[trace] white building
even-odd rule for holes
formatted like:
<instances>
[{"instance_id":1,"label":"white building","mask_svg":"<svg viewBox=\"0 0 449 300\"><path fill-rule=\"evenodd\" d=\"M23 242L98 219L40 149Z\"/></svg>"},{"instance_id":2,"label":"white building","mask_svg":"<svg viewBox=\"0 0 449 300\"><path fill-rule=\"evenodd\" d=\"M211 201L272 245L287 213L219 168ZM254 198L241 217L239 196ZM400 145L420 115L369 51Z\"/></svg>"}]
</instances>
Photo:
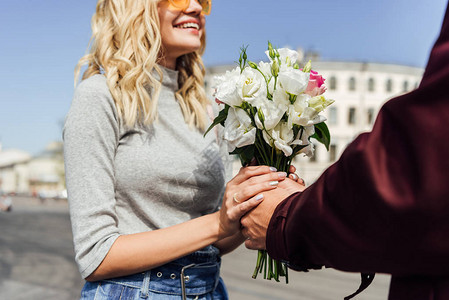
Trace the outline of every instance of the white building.
<instances>
[{"instance_id":1,"label":"white building","mask_svg":"<svg viewBox=\"0 0 449 300\"><path fill-rule=\"evenodd\" d=\"M28 169L27 165L31 159L31 155L24 151L15 149L11 149L2 151L1 146L0 147L0 192L11 193L28 193Z\"/></svg>"},{"instance_id":2,"label":"white building","mask_svg":"<svg viewBox=\"0 0 449 300\"><path fill-rule=\"evenodd\" d=\"M400 65L372 63L325 61L312 60L312 69L317 71L326 79L325 84L327 88L326 97L335 100L334 104L327 108L324 114L327 118L327 122L331 135L331 143L329 153L321 143L317 145L314 157L310 159L299 155L294 163L301 177L305 179L306 183L312 183L331 164L337 160L347 145L360 133L371 130L373 124L379 110L386 101L394 97L415 89L419 85L424 70L420 68ZM235 65L212 66L207 69L206 86L208 94L212 96L214 85L214 76L223 74L228 70L235 69Z\"/></svg>"},{"instance_id":3,"label":"white building","mask_svg":"<svg viewBox=\"0 0 449 300\"><path fill-rule=\"evenodd\" d=\"M40 153L32 158L28 164L29 174L29 190L32 195L38 195L45 198L50 198L57 197L62 194L65 188L63 153L63 144L60 142L54 142L47 145L47 147Z\"/></svg>"},{"instance_id":4,"label":"white building","mask_svg":"<svg viewBox=\"0 0 449 300\"><path fill-rule=\"evenodd\" d=\"M56 197L61 195L65 188L64 177L64 169L62 153L62 142L55 142L49 144L46 149L36 156L32 156L25 151L13 149L2 151L0 147L0 191L7 193L13 193L18 194L50 197Z\"/></svg>"}]
</instances>

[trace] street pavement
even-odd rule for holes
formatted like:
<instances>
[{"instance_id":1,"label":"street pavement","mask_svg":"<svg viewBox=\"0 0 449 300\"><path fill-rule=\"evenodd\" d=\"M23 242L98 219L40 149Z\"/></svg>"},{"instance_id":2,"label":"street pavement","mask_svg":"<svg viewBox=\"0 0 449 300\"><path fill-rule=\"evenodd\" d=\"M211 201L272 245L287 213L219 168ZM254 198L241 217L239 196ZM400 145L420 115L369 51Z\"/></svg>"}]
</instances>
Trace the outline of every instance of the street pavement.
<instances>
[{"instance_id":1,"label":"street pavement","mask_svg":"<svg viewBox=\"0 0 449 300\"><path fill-rule=\"evenodd\" d=\"M12 212L0 212L0 300L64 300L79 299L79 294L83 283L73 259L74 255L67 203L63 200L56 201L51 200L41 203L38 199L15 197ZM329 300L342 299L357 289L360 281L360 274L342 272L330 269L317 270L305 273L289 272L289 283L269 281L259 278L255 280L251 278L252 273L255 263L257 252L240 247L234 252L223 257L222 270L222 276L227 286L231 300L263 300L267 299L280 300ZM390 276L381 274L377 274L371 286L359 296L356 300L378 300L387 299Z\"/></svg>"}]
</instances>

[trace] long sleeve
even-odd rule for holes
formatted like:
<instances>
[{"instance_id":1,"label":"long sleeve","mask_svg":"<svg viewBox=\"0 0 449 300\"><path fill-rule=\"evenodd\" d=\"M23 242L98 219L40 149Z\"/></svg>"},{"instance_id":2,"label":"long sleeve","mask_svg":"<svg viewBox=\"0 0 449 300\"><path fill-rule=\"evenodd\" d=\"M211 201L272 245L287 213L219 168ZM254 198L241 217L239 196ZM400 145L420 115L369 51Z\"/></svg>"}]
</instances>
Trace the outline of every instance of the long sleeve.
<instances>
[{"instance_id":1,"label":"long sleeve","mask_svg":"<svg viewBox=\"0 0 449 300\"><path fill-rule=\"evenodd\" d=\"M449 72L449 16L447 11L441 33L432 51L422 83L417 90L387 102L380 111L372 131L361 135L347 147L339 160L324 172L318 180L303 192L292 195L278 206L271 220L267 234L267 248L270 255L275 258L287 261L300 270L322 265L348 271L367 272L383 272L398 275L440 275L449 273Z\"/></svg>"},{"instance_id":2,"label":"long sleeve","mask_svg":"<svg viewBox=\"0 0 449 300\"><path fill-rule=\"evenodd\" d=\"M115 184L114 159L119 137L119 126L113 101L102 76L97 75L82 82L75 92L71 107L66 119L63 133L64 141L64 155L66 167L66 179L76 257L81 274L84 278L91 274L100 264L119 235L115 205Z\"/></svg>"}]
</instances>

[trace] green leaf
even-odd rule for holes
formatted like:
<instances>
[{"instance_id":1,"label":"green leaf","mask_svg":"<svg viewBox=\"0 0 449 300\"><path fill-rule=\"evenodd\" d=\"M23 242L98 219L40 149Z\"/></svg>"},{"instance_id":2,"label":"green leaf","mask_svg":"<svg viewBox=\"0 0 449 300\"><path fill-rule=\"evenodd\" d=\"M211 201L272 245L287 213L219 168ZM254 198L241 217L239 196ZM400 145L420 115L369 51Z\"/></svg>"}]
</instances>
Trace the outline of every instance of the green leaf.
<instances>
[{"instance_id":1,"label":"green leaf","mask_svg":"<svg viewBox=\"0 0 449 300\"><path fill-rule=\"evenodd\" d=\"M203 136L204 138L208 132L214 127L219 124L222 124L220 125L224 126L224 121L226 120L228 113L229 107L230 107L229 105L225 105L225 108L220 111L218 115L210 126L206 131Z\"/></svg>"},{"instance_id":2,"label":"green leaf","mask_svg":"<svg viewBox=\"0 0 449 300\"><path fill-rule=\"evenodd\" d=\"M295 157L298 153L299 151L308 146L309 145L295 145L295 148L294 146L293 151L291 157Z\"/></svg>"},{"instance_id":3,"label":"green leaf","mask_svg":"<svg viewBox=\"0 0 449 300\"><path fill-rule=\"evenodd\" d=\"M330 133L327 125L323 122L320 123L314 125L315 129L315 134L311 136L311 138L315 138L316 140L324 145L329 152L330 138Z\"/></svg>"},{"instance_id":4,"label":"green leaf","mask_svg":"<svg viewBox=\"0 0 449 300\"><path fill-rule=\"evenodd\" d=\"M293 124L293 131L295 139L299 138L298 135L299 132L301 128L301 126L296 124ZM285 114L284 115L285 117Z\"/></svg>"},{"instance_id":5,"label":"green leaf","mask_svg":"<svg viewBox=\"0 0 449 300\"><path fill-rule=\"evenodd\" d=\"M239 156L240 160L241 160L242 166L248 165L251 161L253 159L255 152L255 145L254 144L246 146L239 148L235 148L235 150L229 154L234 154Z\"/></svg>"}]
</instances>

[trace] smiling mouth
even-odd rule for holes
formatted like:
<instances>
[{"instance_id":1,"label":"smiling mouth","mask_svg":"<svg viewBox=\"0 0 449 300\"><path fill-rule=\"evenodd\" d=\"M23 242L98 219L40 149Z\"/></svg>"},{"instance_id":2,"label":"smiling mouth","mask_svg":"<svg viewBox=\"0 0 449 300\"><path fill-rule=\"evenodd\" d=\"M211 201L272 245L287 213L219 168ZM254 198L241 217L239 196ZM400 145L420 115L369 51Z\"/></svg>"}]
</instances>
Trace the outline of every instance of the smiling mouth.
<instances>
[{"instance_id":1,"label":"smiling mouth","mask_svg":"<svg viewBox=\"0 0 449 300\"><path fill-rule=\"evenodd\" d=\"M182 24L173 26L176 28L185 29L194 29L199 30L200 28L199 24L195 23L184 23Z\"/></svg>"}]
</instances>

